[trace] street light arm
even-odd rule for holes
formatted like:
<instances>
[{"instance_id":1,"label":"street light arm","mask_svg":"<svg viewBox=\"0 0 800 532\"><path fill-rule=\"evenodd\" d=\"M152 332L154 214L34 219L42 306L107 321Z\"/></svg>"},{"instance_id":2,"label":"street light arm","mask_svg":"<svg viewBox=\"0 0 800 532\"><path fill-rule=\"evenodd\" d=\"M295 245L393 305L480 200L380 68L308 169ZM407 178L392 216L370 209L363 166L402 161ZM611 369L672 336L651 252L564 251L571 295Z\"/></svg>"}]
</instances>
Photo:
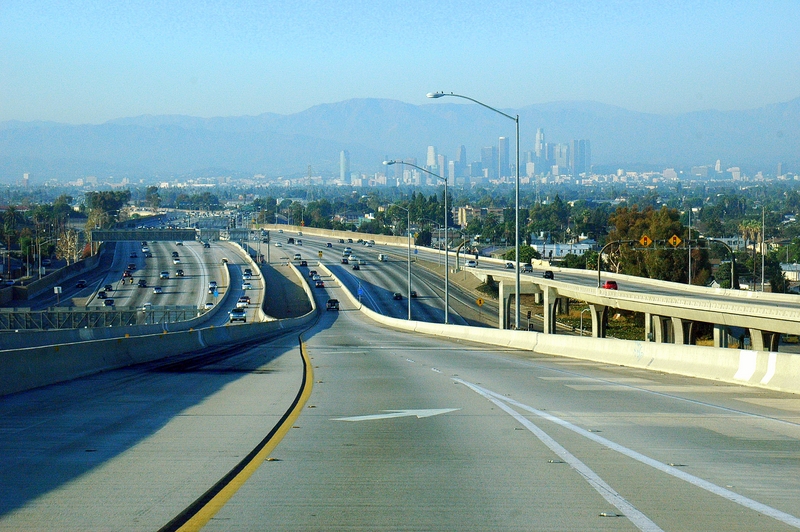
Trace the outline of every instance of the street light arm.
<instances>
[{"instance_id":1,"label":"street light arm","mask_svg":"<svg viewBox=\"0 0 800 532\"><path fill-rule=\"evenodd\" d=\"M453 93L448 93L438 92L436 93L428 93L426 97L435 99L440 97L449 96L461 98L465 99L482 106L506 117L518 123L518 114L516 117L507 114L499 110L479 101L467 96L457 94Z\"/></svg>"}]
</instances>

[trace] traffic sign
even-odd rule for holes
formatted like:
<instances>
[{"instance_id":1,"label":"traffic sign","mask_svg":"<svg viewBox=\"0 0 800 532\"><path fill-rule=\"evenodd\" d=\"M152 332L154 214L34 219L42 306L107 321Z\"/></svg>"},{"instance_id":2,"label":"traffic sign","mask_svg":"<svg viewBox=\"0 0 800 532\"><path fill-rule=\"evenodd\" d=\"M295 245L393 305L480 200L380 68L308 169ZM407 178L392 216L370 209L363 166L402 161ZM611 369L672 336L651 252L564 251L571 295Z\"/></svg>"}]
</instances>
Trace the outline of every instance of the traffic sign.
<instances>
[{"instance_id":1,"label":"traffic sign","mask_svg":"<svg viewBox=\"0 0 800 532\"><path fill-rule=\"evenodd\" d=\"M483 305L484 304L484 300L482 298L478 298L476 301L476 303L479 307Z\"/></svg>"},{"instance_id":2,"label":"traffic sign","mask_svg":"<svg viewBox=\"0 0 800 532\"><path fill-rule=\"evenodd\" d=\"M668 241L673 247L677 247L682 241L677 235L674 235L668 239Z\"/></svg>"},{"instance_id":3,"label":"traffic sign","mask_svg":"<svg viewBox=\"0 0 800 532\"><path fill-rule=\"evenodd\" d=\"M647 247L648 246L652 243L652 239L648 236L647 235L643 235L639 241L639 243L643 246Z\"/></svg>"},{"instance_id":4,"label":"traffic sign","mask_svg":"<svg viewBox=\"0 0 800 532\"><path fill-rule=\"evenodd\" d=\"M323 257L323 253L322 251L318 251L318 256L321 260Z\"/></svg>"}]
</instances>

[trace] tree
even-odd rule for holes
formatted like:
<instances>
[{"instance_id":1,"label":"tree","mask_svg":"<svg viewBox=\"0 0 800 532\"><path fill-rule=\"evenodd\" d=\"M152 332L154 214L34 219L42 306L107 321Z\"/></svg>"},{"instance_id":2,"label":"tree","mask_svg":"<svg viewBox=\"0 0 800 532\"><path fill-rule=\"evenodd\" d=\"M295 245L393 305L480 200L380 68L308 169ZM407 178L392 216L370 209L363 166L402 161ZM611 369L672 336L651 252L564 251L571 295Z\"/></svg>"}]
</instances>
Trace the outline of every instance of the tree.
<instances>
[{"instance_id":1,"label":"tree","mask_svg":"<svg viewBox=\"0 0 800 532\"><path fill-rule=\"evenodd\" d=\"M147 186L145 194L145 202L147 206L153 210L157 210L160 206L161 202L161 198L159 194L159 188L156 186Z\"/></svg>"},{"instance_id":2,"label":"tree","mask_svg":"<svg viewBox=\"0 0 800 532\"><path fill-rule=\"evenodd\" d=\"M541 259L541 254L529 245L520 245L520 263L526 264L530 264L532 259ZM514 261L516 256L516 249L512 249L503 255L504 260Z\"/></svg>"}]
</instances>

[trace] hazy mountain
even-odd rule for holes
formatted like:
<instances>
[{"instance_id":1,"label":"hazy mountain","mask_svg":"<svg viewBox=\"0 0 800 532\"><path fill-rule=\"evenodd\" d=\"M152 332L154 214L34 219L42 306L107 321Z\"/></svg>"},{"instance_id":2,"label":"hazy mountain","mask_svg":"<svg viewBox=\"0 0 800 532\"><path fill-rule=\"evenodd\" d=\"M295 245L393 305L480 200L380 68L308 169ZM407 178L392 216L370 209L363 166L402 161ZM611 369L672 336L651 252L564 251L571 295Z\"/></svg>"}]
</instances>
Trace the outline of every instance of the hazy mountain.
<instances>
[{"instance_id":1,"label":"hazy mountain","mask_svg":"<svg viewBox=\"0 0 800 532\"><path fill-rule=\"evenodd\" d=\"M469 161L479 160L481 147L496 144L499 136L508 136L513 151L514 121L475 105L466 105L457 100L441 100L418 106L392 100L358 99L316 106L292 115L264 114L257 116L202 118L174 115L121 118L98 125L69 125L50 122L0 122L0 181L18 181L23 172L33 172L36 181L53 178L68 179L90 175L142 178L209 174L251 175L255 173L278 175L305 174L309 164L316 173L338 173L339 151L346 149L351 153L351 170L371 173L380 169L384 156L395 158L416 157L423 164L427 146L435 144L440 152L452 158L461 144L465 144ZM520 117L521 152L533 149L536 128L544 128L547 143L567 143L573 139L591 139L593 164L611 167L638 165L660 167L711 164L721 158L723 165L772 172L780 161L786 170L800 171L800 98L791 101L746 111L706 111L673 115L645 114L594 102L556 102L503 111Z\"/></svg>"}]
</instances>

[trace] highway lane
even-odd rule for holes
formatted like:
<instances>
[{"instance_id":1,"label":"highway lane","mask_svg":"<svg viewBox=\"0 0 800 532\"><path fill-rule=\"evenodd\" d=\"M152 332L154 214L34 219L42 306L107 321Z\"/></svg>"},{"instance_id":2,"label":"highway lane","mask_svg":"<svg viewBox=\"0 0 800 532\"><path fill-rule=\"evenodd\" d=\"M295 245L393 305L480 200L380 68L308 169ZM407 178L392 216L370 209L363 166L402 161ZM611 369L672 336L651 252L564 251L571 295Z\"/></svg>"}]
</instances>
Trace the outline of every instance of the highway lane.
<instances>
[{"instance_id":1,"label":"highway lane","mask_svg":"<svg viewBox=\"0 0 800 532\"><path fill-rule=\"evenodd\" d=\"M315 290L318 306L333 296L342 302L341 312L323 312L319 323L304 335L314 374L311 396L286 436L206 526L206 530L331 530L335 529L488 530L786 530L800 529L800 400L791 395L563 358L530 355L452 340L407 334L374 325L351 306L335 283L326 278L326 288ZM288 336L235 353L199 354L179 363L167 362L113 372L0 399L3 463L0 467L0 529L154 530L165 524L240 461L273 428L302 384L296 337Z\"/></svg>"}]
</instances>

